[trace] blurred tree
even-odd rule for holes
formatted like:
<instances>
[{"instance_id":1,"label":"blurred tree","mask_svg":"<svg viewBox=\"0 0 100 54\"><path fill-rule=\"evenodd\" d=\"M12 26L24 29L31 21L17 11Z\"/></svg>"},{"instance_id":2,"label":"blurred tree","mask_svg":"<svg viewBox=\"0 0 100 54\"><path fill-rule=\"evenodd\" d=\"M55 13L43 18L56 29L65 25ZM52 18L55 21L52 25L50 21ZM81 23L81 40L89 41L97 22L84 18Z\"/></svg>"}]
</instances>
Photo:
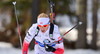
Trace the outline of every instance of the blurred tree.
<instances>
[{"instance_id":1,"label":"blurred tree","mask_svg":"<svg viewBox=\"0 0 100 54\"><path fill-rule=\"evenodd\" d=\"M70 1L68 0L50 0L55 3L54 10L56 13L65 14L70 14L71 13L69 9L69 7Z\"/></svg>"},{"instance_id":2,"label":"blurred tree","mask_svg":"<svg viewBox=\"0 0 100 54\"><path fill-rule=\"evenodd\" d=\"M78 28L78 39L76 43L76 48L87 48L87 41L86 37L87 35L86 31L87 25L87 19L86 21L87 13L86 15L87 11L87 7L86 9L87 5L87 0L76 0L77 4L77 13L76 13L79 19L79 21L82 21L82 26L81 24Z\"/></svg>"},{"instance_id":3,"label":"blurred tree","mask_svg":"<svg viewBox=\"0 0 100 54\"><path fill-rule=\"evenodd\" d=\"M32 16L31 21L32 19L31 23L32 21L31 25L32 24L37 22L37 17L39 13L39 9L40 5L39 7L40 3L39 4L40 0L32 0ZM30 44L29 48L32 49L33 49L35 44L35 40L33 39Z\"/></svg>"},{"instance_id":4,"label":"blurred tree","mask_svg":"<svg viewBox=\"0 0 100 54\"><path fill-rule=\"evenodd\" d=\"M4 39L6 39L2 41L6 41L9 42L11 38L11 36L12 36L17 32L14 31L16 26L15 22L14 22L16 18L13 18L11 19L11 24L10 24L4 27L6 28L4 32L2 33L1 31L2 35L1 37L4 37L0 40ZM13 15L11 11L15 11L13 10L12 9L12 4L11 6L12 2L13 1L7 0L8 1L0 0L0 9L2 9L3 14L5 10L6 12L9 8L9 13L10 11L9 15L11 15L13 17L14 15L14 13ZM9 30L13 33L8 36L4 34L8 33L7 32L8 30L9 32ZM0 13L1 13L1 12L0 11ZM5 14L5 16L6 16L6 15Z\"/></svg>"},{"instance_id":5,"label":"blurred tree","mask_svg":"<svg viewBox=\"0 0 100 54\"><path fill-rule=\"evenodd\" d=\"M39 1L41 0L32 0L32 24L37 22L37 17L39 13L39 6L40 8L39 4L40 5Z\"/></svg>"},{"instance_id":6,"label":"blurred tree","mask_svg":"<svg viewBox=\"0 0 100 54\"><path fill-rule=\"evenodd\" d=\"M14 7L12 3L13 2L15 1L11 0L5 0L7 1L3 0L0 0L0 7L4 9L5 10L10 9L10 13L11 11L10 15L12 16L11 21L11 22L8 26L4 27L7 29L4 31L5 32L4 35L3 35L3 32L2 34L3 36L2 37L4 37L6 40L6 41L10 42L9 41L13 44L14 47L19 47L20 46L19 41L18 35L16 31L17 25L16 27L16 23L15 12ZM30 14L28 14L32 11L29 11L31 6L31 0L26 1L28 0L18 0L16 1L17 3L16 4L17 8L16 6L17 10L18 18L21 30L21 33L22 37L21 35L22 39L23 39L26 33L26 29L30 26ZM8 37L6 34L8 30L9 31L10 29L11 33ZM6 15L5 14L5 16L6 16ZM17 41L16 42L16 40L17 40Z\"/></svg>"},{"instance_id":7,"label":"blurred tree","mask_svg":"<svg viewBox=\"0 0 100 54\"><path fill-rule=\"evenodd\" d=\"M93 13L92 17L93 15L92 21L93 19L93 30L92 37L91 48L93 49L97 49L97 44L96 46L97 40L97 29L96 31L97 27L97 17L98 5L98 0L93 0Z\"/></svg>"}]
</instances>

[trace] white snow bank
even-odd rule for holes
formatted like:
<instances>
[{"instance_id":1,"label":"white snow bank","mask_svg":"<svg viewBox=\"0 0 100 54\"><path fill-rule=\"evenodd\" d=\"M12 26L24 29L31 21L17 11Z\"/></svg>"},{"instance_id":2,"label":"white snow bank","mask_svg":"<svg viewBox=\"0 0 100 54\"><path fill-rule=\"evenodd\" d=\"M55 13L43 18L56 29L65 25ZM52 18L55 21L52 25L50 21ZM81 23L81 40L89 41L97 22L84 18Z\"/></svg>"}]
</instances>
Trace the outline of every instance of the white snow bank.
<instances>
[{"instance_id":1,"label":"white snow bank","mask_svg":"<svg viewBox=\"0 0 100 54\"><path fill-rule=\"evenodd\" d=\"M0 42L0 48L11 48L12 46L12 44L4 42Z\"/></svg>"},{"instance_id":2,"label":"white snow bank","mask_svg":"<svg viewBox=\"0 0 100 54\"><path fill-rule=\"evenodd\" d=\"M100 50L95 51L90 49L77 49L73 50L65 50L65 53L63 54L100 54Z\"/></svg>"}]
</instances>

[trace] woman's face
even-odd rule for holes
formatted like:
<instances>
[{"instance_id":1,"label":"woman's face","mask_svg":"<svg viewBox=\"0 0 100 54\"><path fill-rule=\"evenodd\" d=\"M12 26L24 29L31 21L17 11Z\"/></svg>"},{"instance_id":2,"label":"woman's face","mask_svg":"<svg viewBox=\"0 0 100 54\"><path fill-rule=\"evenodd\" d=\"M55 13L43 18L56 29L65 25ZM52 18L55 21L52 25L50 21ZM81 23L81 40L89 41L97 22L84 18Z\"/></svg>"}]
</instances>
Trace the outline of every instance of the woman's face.
<instances>
[{"instance_id":1,"label":"woman's face","mask_svg":"<svg viewBox=\"0 0 100 54\"><path fill-rule=\"evenodd\" d=\"M46 24L48 25L42 25L44 26L38 25L38 26L42 33L45 33L48 29L50 24Z\"/></svg>"}]
</instances>

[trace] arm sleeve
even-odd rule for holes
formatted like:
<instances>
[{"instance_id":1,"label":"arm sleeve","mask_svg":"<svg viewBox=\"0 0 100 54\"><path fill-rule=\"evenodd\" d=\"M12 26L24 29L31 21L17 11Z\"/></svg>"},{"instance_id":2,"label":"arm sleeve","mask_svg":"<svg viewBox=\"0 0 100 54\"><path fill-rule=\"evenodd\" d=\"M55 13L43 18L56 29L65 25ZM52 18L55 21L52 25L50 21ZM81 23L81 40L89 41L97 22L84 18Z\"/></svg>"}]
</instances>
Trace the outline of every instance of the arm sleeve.
<instances>
[{"instance_id":1,"label":"arm sleeve","mask_svg":"<svg viewBox=\"0 0 100 54\"><path fill-rule=\"evenodd\" d=\"M22 54L27 54L28 48L30 43L34 37L36 33L37 28L36 30L36 25L32 25L32 28L31 26L27 33L24 39L23 45Z\"/></svg>"},{"instance_id":2,"label":"arm sleeve","mask_svg":"<svg viewBox=\"0 0 100 54\"><path fill-rule=\"evenodd\" d=\"M27 43L24 39L23 45L22 54L27 54L29 43Z\"/></svg>"},{"instance_id":3,"label":"arm sleeve","mask_svg":"<svg viewBox=\"0 0 100 54\"><path fill-rule=\"evenodd\" d=\"M52 53L59 54L63 54L64 52L64 48L63 41L58 44L56 44L56 48L57 47L55 52ZM59 33L58 26L55 26L54 30L53 35L55 39L55 41L59 41L63 39L62 37L61 39L60 31Z\"/></svg>"}]
</instances>

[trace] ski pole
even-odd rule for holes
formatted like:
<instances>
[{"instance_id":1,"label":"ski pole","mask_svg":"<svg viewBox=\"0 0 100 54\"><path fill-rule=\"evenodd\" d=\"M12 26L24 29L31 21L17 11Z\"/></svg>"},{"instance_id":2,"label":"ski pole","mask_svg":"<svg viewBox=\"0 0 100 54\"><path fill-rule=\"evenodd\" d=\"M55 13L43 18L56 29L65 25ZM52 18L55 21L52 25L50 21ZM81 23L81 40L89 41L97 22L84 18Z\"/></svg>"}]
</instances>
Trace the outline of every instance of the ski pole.
<instances>
[{"instance_id":1,"label":"ski pole","mask_svg":"<svg viewBox=\"0 0 100 54\"><path fill-rule=\"evenodd\" d=\"M22 43L20 30L19 25L17 14L16 7L16 2L12 2L14 6L16 18L17 24L19 35L20 42L21 48L22 50Z\"/></svg>"},{"instance_id":2,"label":"ski pole","mask_svg":"<svg viewBox=\"0 0 100 54\"><path fill-rule=\"evenodd\" d=\"M60 37L62 37L68 33L73 29L77 27L77 26L82 24L82 22L80 22L77 24L69 30L63 35Z\"/></svg>"},{"instance_id":3,"label":"ski pole","mask_svg":"<svg viewBox=\"0 0 100 54\"><path fill-rule=\"evenodd\" d=\"M73 29L82 24L82 22L80 22L77 24L69 30L63 35L62 34L61 38L68 33ZM50 46L53 44L59 43L57 42L59 41L55 42L54 42L49 45Z\"/></svg>"},{"instance_id":4,"label":"ski pole","mask_svg":"<svg viewBox=\"0 0 100 54\"><path fill-rule=\"evenodd\" d=\"M55 6L55 4L49 0L48 1L50 4L51 11L52 19L52 24L53 22L53 6Z\"/></svg>"}]
</instances>

